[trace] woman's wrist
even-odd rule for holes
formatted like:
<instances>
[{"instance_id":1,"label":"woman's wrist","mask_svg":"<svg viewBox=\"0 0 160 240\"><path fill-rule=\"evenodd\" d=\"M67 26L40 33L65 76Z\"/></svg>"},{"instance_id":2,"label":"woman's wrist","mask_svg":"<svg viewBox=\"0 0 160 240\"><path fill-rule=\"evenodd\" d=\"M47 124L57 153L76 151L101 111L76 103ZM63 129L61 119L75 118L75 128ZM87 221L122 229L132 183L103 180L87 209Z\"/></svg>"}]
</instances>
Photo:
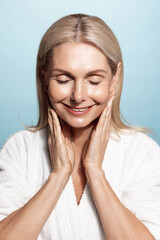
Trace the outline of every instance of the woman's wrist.
<instances>
[{"instance_id":1,"label":"woman's wrist","mask_svg":"<svg viewBox=\"0 0 160 240\"><path fill-rule=\"evenodd\" d=\"M65 180L69 179L69 178L71 174L70 172L65 170L66 169L61 169L63 170L59 170L53 171L51 172L48 179L52 181L52 179L58 178L61 179L67 179Z\"/></svg>"}]
</instances>

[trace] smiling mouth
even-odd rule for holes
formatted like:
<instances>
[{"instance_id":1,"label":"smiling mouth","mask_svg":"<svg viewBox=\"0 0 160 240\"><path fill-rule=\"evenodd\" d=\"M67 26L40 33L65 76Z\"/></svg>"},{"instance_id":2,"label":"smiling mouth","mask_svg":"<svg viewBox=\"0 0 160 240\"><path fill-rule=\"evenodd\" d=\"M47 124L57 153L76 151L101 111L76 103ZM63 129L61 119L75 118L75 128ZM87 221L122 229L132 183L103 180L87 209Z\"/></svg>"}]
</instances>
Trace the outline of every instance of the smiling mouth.
<instances>
[{"instance_id":1,"label":"smiling mouth","mask_svg":"<svg viewBox=\"0 0 160 240\"><path fill-rule=\"evenodd\" d=\"M64 104L67 108L72 109L72 110L77 112L81 112L85 111L93 106L94 105L91 106L80 108L73 107L68 105Z\"/></svg>"}]
</instances>

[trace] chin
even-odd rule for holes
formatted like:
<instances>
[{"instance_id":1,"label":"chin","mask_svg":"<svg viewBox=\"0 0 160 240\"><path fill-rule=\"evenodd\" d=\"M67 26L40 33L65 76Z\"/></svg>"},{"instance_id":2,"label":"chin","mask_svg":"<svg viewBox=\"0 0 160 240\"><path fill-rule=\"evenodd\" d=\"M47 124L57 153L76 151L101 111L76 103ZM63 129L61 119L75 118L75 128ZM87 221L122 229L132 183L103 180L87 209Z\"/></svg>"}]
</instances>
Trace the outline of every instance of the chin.
<instances>
[{"instance_id":1,"label":"chin","mask_svg":"<svg viewBox=\"0 0 160 240\"><path fill-rule=\"evenodd\" d=\"M76 128L84 128L90 125L91 124L67 124L71 126L69 127Z\"/></svg>"},{"instance_id":2,"label":"chin","mask_svg":"<svg viewBox=\"0 0 160 240\"><path fill-rule=\"evenodd\" d=\"M80 122L76 121L68 121L64 119L62 120L65 121L70 127L75 128L85 128L91 126L93 123L94 125L95 119L91 121L78 121Z\"/></svg>"}]
</instances>

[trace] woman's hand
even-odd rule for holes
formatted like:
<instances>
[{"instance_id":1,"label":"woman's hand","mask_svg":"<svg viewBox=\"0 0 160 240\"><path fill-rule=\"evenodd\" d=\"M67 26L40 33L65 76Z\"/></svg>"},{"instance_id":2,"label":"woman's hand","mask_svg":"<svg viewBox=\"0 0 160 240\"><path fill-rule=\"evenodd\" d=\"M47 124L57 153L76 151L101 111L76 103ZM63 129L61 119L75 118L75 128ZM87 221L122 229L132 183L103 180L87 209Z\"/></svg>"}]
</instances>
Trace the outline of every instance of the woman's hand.
<instances>
[{"instance_id":1,"label":"woman's hand","mask_svg":"<svg viewBox=\"0 0 160 240\"><path fill-rule=\"evenodd\" d=\"M84 148L83 153L83 165L86 170L95 168L98 169L102 169L102 164L104 156L108 142L110 134L110 126L111 112L113 101L115 97L115 91L112 91L110 94L107 105L104 109L99 119L97 124L95 124L91 137L88 141Z\"/></svg>"},{"instance_id":2,"label":"woman's hand","mask_svg":"<svg viewBox=\"0 0 160 240\"><path fill-rule=\"evenodd\" d=\"M65 123L61 128L59 120L57 115L54 109L49 109L48 112L48 122L49 126L48 143L49 150L51 163L52 171L64 171L70 174L73 170L75 162L75 158L74 151L72 146L71 137L71 129L69 125Z\"/></svg>"}]
</instances>

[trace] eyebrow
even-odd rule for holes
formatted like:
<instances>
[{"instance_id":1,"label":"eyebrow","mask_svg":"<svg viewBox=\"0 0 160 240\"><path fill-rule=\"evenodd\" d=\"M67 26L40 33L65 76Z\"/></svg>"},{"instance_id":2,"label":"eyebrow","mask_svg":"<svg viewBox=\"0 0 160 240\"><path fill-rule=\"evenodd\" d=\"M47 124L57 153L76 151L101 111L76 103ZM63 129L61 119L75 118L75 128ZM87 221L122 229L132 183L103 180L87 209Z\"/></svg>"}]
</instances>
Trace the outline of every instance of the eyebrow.
<instances>
[{"instance_id":1,"label":"eyebrow","mask_svg":"<svg viewBox=\"0 0 160 240\"><path fill-rule=\"evenodd\" d=\"M54 68L56 69L52 69L52 73L56 71L63 73L67 75L71 75L69 76L74 77L73 74L72 74L69 72L65 70L58 68ZM95 74L99 72L108 73L106 70L101 69L97 69L92 71L91 71L86 74L86 76L91 76L89 75Z\"/></svg>"}]
</instances>

